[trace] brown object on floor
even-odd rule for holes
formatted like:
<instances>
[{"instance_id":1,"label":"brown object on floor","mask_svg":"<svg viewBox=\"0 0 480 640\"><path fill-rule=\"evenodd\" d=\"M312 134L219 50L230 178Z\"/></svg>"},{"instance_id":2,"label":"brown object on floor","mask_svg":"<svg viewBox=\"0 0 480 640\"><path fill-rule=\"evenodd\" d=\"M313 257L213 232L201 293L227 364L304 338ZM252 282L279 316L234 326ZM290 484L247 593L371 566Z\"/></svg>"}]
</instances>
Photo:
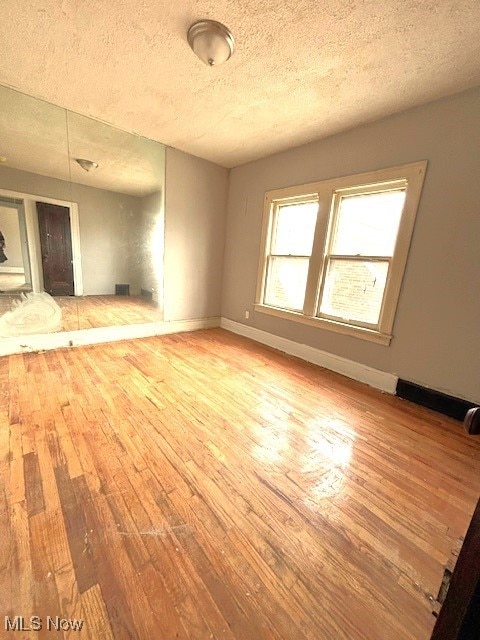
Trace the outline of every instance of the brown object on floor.
<instances>
[{"instance_id":1,"label":"brown object on floor","mask_svg":"<svg viewBox=\"0 0 480 640\"><path fill-rule=\"evenodd\" d=\"M0 606L1 614L84 619L84 629L70 637L104 639L351 640L427 640L434 626L431 605L454 540L464 535L480 488L480 445L455 421L217 329L35 354L16 355L0 358L0 471L4 489L0 493Z\"/></svg>"},{"instance_id":2,"label":"brown object on floor","mask_svg":"<svg viewBox=\"0 0 480 640\"><path fill-rule=\"evenodd\" d=\"M465 418L464 423L465 428L470 435L480 435L480 407L475 407L470 409L467 413Z\"/></svg>"}]
</instances>

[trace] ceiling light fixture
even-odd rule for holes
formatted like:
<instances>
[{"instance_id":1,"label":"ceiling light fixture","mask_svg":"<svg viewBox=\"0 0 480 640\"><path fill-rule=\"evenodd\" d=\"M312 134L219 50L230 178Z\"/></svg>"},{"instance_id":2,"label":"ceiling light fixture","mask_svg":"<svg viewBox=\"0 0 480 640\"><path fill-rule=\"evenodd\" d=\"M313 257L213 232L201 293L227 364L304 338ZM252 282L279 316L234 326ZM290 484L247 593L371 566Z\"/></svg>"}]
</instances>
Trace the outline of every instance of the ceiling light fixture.
<instances>
[{"instance_id":1,"label":"ceiling light fixture","mask_svg":"<svg viewBox=\"0 0 480 640\"><path fill-rule=\"evenodd\" d=\"M212 20L202 20L193 24L189 29L187 36L189 45L198 57L206 64L210 66L216 66L228 60L234 52L234 39L232 34L227 27L220 23Z\"/></svg>"},{"instance_id":2,"label":"ceiling light fixture","mask_svg":"<svg viewBox=\"0 0 480 640\"><path fill-rule=\"evenodd\" d=\"M88 172L99 167L98 163L95 162L87 159L75 159L75 160L80 166L83 169Z\"/></svg>"}]
</instances>

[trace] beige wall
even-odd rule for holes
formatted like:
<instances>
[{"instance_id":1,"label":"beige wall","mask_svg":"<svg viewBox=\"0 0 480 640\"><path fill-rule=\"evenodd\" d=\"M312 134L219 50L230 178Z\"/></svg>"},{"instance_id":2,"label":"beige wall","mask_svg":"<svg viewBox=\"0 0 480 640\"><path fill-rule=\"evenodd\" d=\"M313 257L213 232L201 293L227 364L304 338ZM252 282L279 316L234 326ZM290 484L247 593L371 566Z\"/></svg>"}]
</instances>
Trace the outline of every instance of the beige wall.
<instances>
[{"instance_id":1,"label":"beige wall","mask_svg":"<svg viewBox=\"0 0 480 640\"><path fill-rule=\"evenodd\" d=\"M145 240L139 243L139 249L135 256L139 259L140 275L140 288L152 293L152 299L159 305L159 312L163 311L164 254L165 229L164 200L162 192L156 192L141 199L141 237Z\"/></svg>"},{"instance_id":2,"label":"beige wall","mask_svg":"<svg viewBox=\"0 0 480 640\"><path fill-rule=\"evenodd\" d=\"M72 200L78 203L84 295L115 294L115 284L129 284L131 294L138 294L140 289L139 282L139 271L135 268L133 256L137 250L137 240L140 222L140 202L139 198L100 189L96 189L80 185L72 185Z\"/></svg>"},{"instance_id":3,"label":"beige wall","mask_svg":"<svg viewBox=\"0 0 480 640\"><path fill-rule=\"evenodd\" d=\"M222 307L224 317L321 349L438 390L478 402L480 398L480 300L479 289L480 267L480 90L476 89L448 98L306 145L233 169L230 174ZM394 338L388 347L262 314L253 311L260 244L263 198L266 190L378 169L419 160L428 160L428 167L393 332ZM250 321L244 318L245 309L250 311Z\"/></svg>"},{"instance_id":4,"label":"beige wall","mask_svg":"<svg viewBox=\"0 0 480 640\"><path fill-rule=\"evenodd\" d=\"M222 274L225 236L225 218L228 177L228 170L212 163L167 147L166 154L166 168L164 294L164 319L168 321L211 317L220 315Z\"/></svg>"}]
</instances>

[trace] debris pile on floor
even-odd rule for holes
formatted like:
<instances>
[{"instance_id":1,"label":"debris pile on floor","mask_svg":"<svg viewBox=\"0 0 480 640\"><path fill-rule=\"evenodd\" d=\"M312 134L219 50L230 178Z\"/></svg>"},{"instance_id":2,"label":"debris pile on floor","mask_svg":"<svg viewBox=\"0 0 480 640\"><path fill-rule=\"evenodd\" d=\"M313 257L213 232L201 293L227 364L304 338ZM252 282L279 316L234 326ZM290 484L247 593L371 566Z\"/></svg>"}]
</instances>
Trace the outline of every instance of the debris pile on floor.
<instances>
[{"instance_id":1,"label":"debris pile on floor","mask_svg":"<svg viewBox=\"0 0 480 640\"><path fill-rule=\"evenodd\" d=\"M40 293L22 293L20 299L13 302L11 310L7 312L0 317L0 337L12 337L42 333L51 333L62 330L62 309L48 293L44 292Z\"/></svg>"}]
</instances>

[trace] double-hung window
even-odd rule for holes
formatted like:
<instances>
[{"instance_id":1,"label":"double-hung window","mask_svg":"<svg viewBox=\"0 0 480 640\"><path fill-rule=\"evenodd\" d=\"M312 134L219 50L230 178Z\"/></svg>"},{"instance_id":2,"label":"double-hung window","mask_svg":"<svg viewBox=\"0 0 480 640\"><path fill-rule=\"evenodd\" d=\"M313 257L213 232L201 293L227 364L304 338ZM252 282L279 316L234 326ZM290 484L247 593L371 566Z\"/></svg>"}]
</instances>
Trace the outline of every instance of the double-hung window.
<instances>
[{"instance_id":1,"label":"double-hung window","mask_svg":"<svg viewBox=\"0 0 480 640\"><path fill-rule=\"evenodd\" d=\"M257 289L256 310L387 344L391 338L393 323L426 166L425 161L385 170L269 192L266 194L261 256Z\"/></svg>"},{"instance_id":2,"label":"double-hung window","mask_svg":"<svg viewBox=\"0 0 480 640\"><path fill-rule=\"evenodd\" d=\"M313 239L317 217L318 201L316 195L309 200L308 196L297 201L294 198L282 203L277 203L273 209L270 249L267 258L267 270L265 294L264 298L267 305L297 311L303 310L309 264L312 252Z\"/></svg>"}]
</instances>

